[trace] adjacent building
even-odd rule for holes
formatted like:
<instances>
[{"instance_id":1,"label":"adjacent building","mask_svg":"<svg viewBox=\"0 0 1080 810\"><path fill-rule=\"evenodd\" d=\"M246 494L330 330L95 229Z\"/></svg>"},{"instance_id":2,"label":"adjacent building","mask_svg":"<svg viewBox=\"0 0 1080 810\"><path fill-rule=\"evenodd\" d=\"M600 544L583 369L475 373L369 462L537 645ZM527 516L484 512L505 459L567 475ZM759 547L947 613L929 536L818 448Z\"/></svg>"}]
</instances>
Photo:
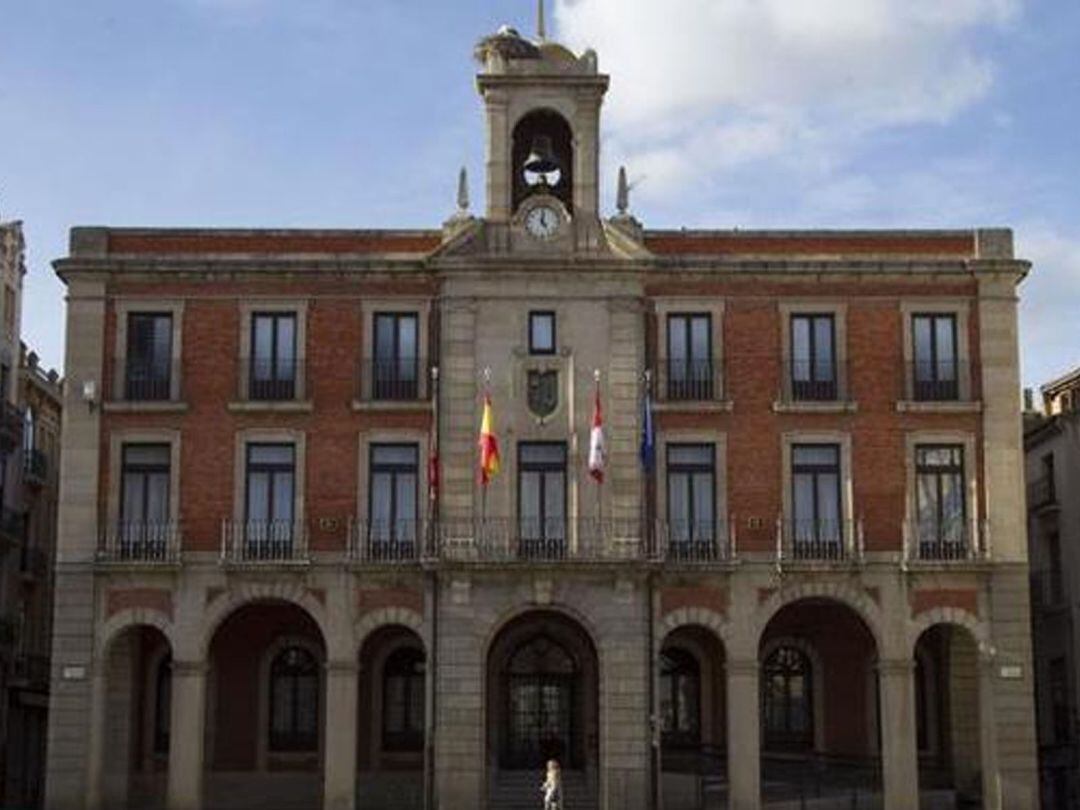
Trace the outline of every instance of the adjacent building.
<instances>
[{"instance_id":1,"label":"adjacent building","mask_svg":"<svg viewBox=\"0 0 1080 810\"><path fill-rule=\"evenodd\" d=\"M47 802L49 808L512 808L536 806L542 762L562 762L567 807L613 809L725 807L742 810L815 800L814 807L937 807L1034 808L1038 792L1016 330L1017 287L1028 271L1007 230L893 231L651 230L634 219L623 179L615 217L600 216L600 113L608 83L596 56L503 29L477 46L487 152L484 213L472 215L463 179L457 213L435 230L280 230L73 228L69 254L54 265L68 288L66 375ZM607 445L601 483L588 463L597 401ZM480 478L478 443L483 412L501 456Z\"/></svg>"}]
</instances>

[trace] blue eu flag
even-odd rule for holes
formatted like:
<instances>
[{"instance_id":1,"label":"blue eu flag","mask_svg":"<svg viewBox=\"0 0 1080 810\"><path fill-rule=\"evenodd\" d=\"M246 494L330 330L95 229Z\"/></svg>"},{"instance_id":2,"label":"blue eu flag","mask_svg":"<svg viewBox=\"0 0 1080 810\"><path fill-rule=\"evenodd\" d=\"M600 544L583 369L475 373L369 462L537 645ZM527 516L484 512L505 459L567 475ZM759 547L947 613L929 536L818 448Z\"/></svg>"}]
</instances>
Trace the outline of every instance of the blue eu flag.
<instances>
[{"instance_id":1,"label":"blue eu flag","mask_svg":"<svg viewBox=\"0 0 1080 810\"><path fill-rule=\"evenodd\" d=\"M646 389L643 402L642 427L640 450L640 458L642 467L646 474L651 474L655 464L655 431L650 390Z\"/></svg>"}]
</instances>

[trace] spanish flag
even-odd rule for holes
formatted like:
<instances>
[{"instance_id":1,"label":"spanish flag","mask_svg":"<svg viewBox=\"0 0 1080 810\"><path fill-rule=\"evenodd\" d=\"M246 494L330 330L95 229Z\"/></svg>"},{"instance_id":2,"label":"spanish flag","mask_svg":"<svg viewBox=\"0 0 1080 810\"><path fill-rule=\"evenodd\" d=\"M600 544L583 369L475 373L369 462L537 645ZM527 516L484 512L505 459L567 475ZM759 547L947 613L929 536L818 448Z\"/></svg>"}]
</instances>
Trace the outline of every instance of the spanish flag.
<instances>
[{"instance_id":1,"label":"spanish flag","mask_svg":"<svg viewBox=\"0 0 1080 810\"><path fill-rule=\"evenodd\" d=\"M494 422L490 395L485 395L479 439L480 457L480 483L486 486L499 471L500 467L498 444L493 425Z\"/></svg>"}]
</instances>

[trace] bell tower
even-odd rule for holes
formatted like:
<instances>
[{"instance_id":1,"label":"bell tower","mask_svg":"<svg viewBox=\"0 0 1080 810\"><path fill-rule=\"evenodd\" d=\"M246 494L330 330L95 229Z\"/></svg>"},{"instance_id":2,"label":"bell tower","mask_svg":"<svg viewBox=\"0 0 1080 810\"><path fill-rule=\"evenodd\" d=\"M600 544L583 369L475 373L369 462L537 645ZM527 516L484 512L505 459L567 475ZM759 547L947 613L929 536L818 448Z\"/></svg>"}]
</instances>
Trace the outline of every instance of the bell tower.
<instances>
[{"instance_id":1,"label":"bell tower","mask_svg":"<svg viewBox=\"0 0 1080 810\"><path fill-rule=\"evenodd\" d=\"M475 55L481 67L476 82L485 106L486 130L486 226L490 235L489 246L498 250L563 250L592 251L605 249L599 213L599 123L601 106L610 79L598 71L596 54L590 50L579 56L544 37L542 16L538 40L526 39L513 28L504 27L478 44Z\"/></svg>"}]
</instances>

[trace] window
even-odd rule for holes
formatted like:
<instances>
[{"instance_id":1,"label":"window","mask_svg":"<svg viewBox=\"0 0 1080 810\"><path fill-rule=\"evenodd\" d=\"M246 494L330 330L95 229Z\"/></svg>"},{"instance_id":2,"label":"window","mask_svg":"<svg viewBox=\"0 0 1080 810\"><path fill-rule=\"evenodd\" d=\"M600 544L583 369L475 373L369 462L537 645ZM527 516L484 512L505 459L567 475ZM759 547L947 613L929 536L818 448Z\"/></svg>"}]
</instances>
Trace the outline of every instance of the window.
<instances>
[{"instance_id":1,"label":"window","mask_svg":"<svg viewBox=\"0 0 1080 810\"><path fill-rule=\"evenodd\" d=\"M385 663L383 677L383 749L390 751L422 751L424 741L425 671L424 653L414 648L402 648L391 654Z\"/></svg>"},{"instance_id":2,"label":"window","mask_svg":"<svg viewBox=\"0 0 1080 810\"><path fill-rule=\"evenodd\" d=\"M838 391L836 369L835 323L832 314L796 314L791 316L790 331L790 377L792 397L796 400L824 401L837 399Z\"/></svg>"},{"instance_id":3,"label":"window","mask_svg":"<svg viewBox=\"0 0 1080 810\"><path fill-rule=\"evenodd\" d=\"M791 535L795 556L816 557L841 555L842 519L839 446L834 444L798 444L792 446L792 518Z\"/></svg>"},{"instance_id":4,"label":"window","mask_svg":"<svg viewBox=\"0 0 1080 810\"><path fill-rule=\"evenodd\" d=\"M291 646L279 653L272 661L270 671L270 717L269 750L273 752L313 752L318 750L319 665L315 657L303 647Z\"/></svg>"},{"instance_id":5,"label":"window","mask_svg":"<svg viewBox=\"0 0 1080 810\"><path fill-rule=\"evenodd\" d=\"M674 555L700 556L710 550L715 539L715 449L713 444L668 444L667 449L667 501L669 544L669 552Z\"/></svg>"},{"instance_id":6,"label":"window","mask_svg":"<svg viewBox=\"0 0 1080 810\"><path fill-rule=\"evenodd\" d=\"M172 315L168 313L128 313L126 357L124 373L124 397L128 400L167 400L171 398L172 338L173 334Z\"/></svg>"},{"instance_id":7,"label":"window","mask_svg":"<svg viewBox=\"0 0 1080 810\"><path fill-rule=\"evenodd\" d=\"M36 440L34 408L27 406L23 414L22 448L28 465L30 458L35 448Z\"/></svg>"},{"instance_id":8,"label":"window","mask_svg":"<svg viewBox=\"0 0 1080 810\"><path fill-rule=\"evenodd\" d=\"M164 552L169 533L170 515L170 483L171 449L168 444L123 444L121 452L121 493L119 517L119 538L121 555L142 558Z\"/></svg>"},{"instance_id":9,"label":"window","mask_svg":"<svg viewBox=\"0 0 1080 810\"><path fill-rule=\"evenodd\" d=\"M1060 605L1064 600L1064 576L1059 533L1055 531L1046 536L1046 549L1048 568L1048 596L1050 605Z\"/></svg>"},{"instance_id":10,"label":"window","mask_svg":"<svg viewBox=\"0 0 1080 810\"><path fill-rule=\"evenodd\" d=\"M251 323L251 352L249 374L249 398L253 400L288 400L297 397L296 313L273 313L253 313Z\"/></svg>"},{"instance_id":11,"label":"window","mask_svg":"<svg viewBox=\"0 0 1080 810\"><path fill-rule=\"evenodd\" d=\"M157 668L155 675L155 694L154 713L153 752L157 755L166 755L168 751L170 731L171 689L171 655L166 654L162 659Z\"/></svg>"},{"instance_id":12,"label":"window","mask_svg":"<svg viewBox=\"0 0 1080 810\"><path fill-rule=\"evenodd\" d=\"M914 365L913 370L913 391L915 399L932 401L955 400L959 398L959 372L958 365L956 316L952 314L917 314L912 316L912 330Z\"/></svg>"},{"instance_id":13,"label":"window","mask_svg":"<svg viewBox=\"0 0 1080 810\"><path fill-rule=\"evenodd\" d=\"M707 400L712 398L713 365L712 361L711 316L706 313L692 314L669 314L667 322L667 379L666 392L669 399L682 400Z\"/></svg>"},{"instance_id":14,"label":"window","mask_svg":"<svg viewBox=\"0 0 1080 810\"><path fill-rule=\"evenodd\" d=\"M1059 744L1069 742L1071 727L1070 719L1069 682L1066 657L1057 657L1050 661L1049 670L1049 690L1054 742Z\"/></svg>"},{"instance_id":15,"label":"window","mask_svg":"<svg viewBox=\"0 0 1080 810\"><path fill-rule=\"evenodd\" d=\"M762 676L764 740L764 747L771 750L798 750L812 747L814 738L813 727L812 679L810 662L805 652L790 646L781 646L771 653L764 663Z\"/></svg>"},{"instance_id":16,"label":"window","mask_svg":"<svg viewBox=\"0 0 1080 810\"><path fill-rule=\"evenodd\" d=\"M247 445L245 520L245 537L249 555L275 557L292 544L295 489L295 447L290 444L253 444Z\"/></svg>"},{"instance_id":17,"label":"window","mask_svg":"<svg viewBox=\"0 0 1080 810\"><path fill-rule=\"evenodd\" d=\"M529 353L535 355L554 354L556 350L556 317L554 312L548 311L534 311L529 313Z\"/></svg>"},{"instance_id":18,"label":"window","mask_svg":"<svg viewBox=\"0 0 1080 810\"><path fill-rule=\"evenodd\" d=\"M521 443L519 447L519 533L522 553L526 556L548 556L561 554L564 549L566 533L566 466L567 452L565 443Z\"/></svg>"},{"instance_id":19,"label":"window","mask_svg":"<svg viewBox=\"0 0 1080 810\"><path fill-rule=\"evenodd\" d=\"M660 709L662 742L665 747L696 746L700 740L699 710L700 704L700 669L696 658L684 650L673 648L662 651L660 662Z\"/></svg>"},{"instance_id":20,"label":"window","mask_svg":"<svg viewBox=\"0 0 1080 810\"><path fill-rule=\"evenodd\" d=\"M9 338L13 338L17 335L16 310L16 293L14 288L9 285L4 285L4 325L5 333Z\"/></svg>"},{"instance_id":21,"label":"window","mask_svg":"<svg viewBox=\"0 0 1080 810\"><path fill-rule=\"evenodd\" d=\"M418 503L418 446L414 444L377 444L370 447L369 538L372 556L376 558L385 554L399 557L414 550L417 537Z\"/></svg>"},{"instance_id":22,"label":"window","mask_svg":"<svg viewBox=\"0 0 1080 810\"><path fill-rule=\"evenodd\" d=\"M967 536L964 471L964 451L961 445L919 445L915 450L917 534L921 558L950 559L964 556Z\"/></svg>"},{"instance_id":23,"label":"window","mask_svg":"<svg viewBox=\"0 0 1080 810\"><path fill-rule=\"evenodd\" d=\"M419 391L419 340L418 319L415 314L387 313L377 313L375 317L374 346L375 356L372 369L373 395L374 399L393 400L417 399Z\"/></svg>"}]
</instances>

